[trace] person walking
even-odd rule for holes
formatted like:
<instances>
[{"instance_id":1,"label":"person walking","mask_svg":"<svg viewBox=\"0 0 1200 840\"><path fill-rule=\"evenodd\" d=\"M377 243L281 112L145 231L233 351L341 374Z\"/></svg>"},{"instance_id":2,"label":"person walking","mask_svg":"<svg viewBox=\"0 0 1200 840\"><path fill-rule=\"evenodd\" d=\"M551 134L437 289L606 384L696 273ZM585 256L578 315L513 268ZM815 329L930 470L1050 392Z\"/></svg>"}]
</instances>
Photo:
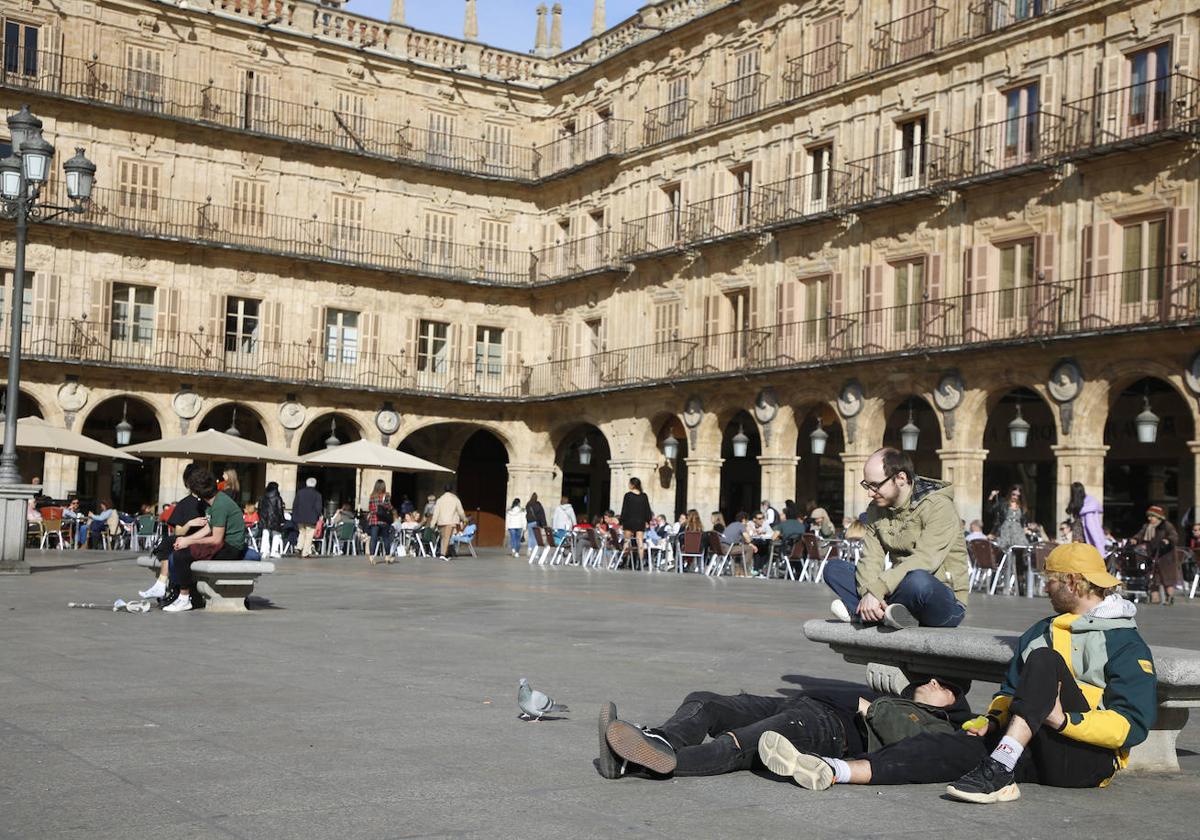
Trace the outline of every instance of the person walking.
<instances>
[{"instance_id":1,"label":"person walking","mask_svg":"<svg viewBox=\"0 0 1200 840\"><path fill-rule=\"evenodd\" d=\"M1146 511L1147 523L1136 535L1135 551L1144 552L1151 562L1150 602L1156 604L1173 605L1175 589L1183 586L1182 570L1175 551L1179 541L1178 532L1172 524L1167 521L1164 509L1158 505L1152 505Z\"/></svg>"},{"instance_id":2,"label":"person walking","mask_svg":"<svg viewBox=\"0 0 1200 840\"><path fill-rule=\"evenodd\" d=\"M514 498L505 516L505 525L508 533L512 557L518 557L524 529L526 525L525 510L519 498Z\"/></svg>"},{"instance_id":3,"label":"person walking","mask_svg":"<svg viewBox=\"0 0 1200 840\"><path fill-rule=\"evenodd\" d=\"M632 538L636 540L636 550L640 566L647 569L645 554L645 533L647 524L653 517L651 506L647 495L643 492L641 480L635 476L629 479L628 490L623 498L621 512L619 518L626 542Z\"/></svg>"},{"instance_id":4,"label":"person walking","mask_svg":"<svg viewBox=\"0 0 1200 840\"><path fill-rule=\"evenodd\" d=\"M441 496L436 500L432 515L432 524L440 531L440 550L439 559L446 561L450 559L449 555L451 539L455 530L465 519L465 512L460 499L453 491L453 486L447 483Z\"/></svg>"},{"instance_id":5,"label":"person walking","mask_svg":"<svg viewBox=\"0 0 1200 840\"><path fill-rule=\"evenodd\" d=\"M556 544L561 542L572 530L577 523L575 511L566 495L561 497L559 506L555 508L551 520L551 526L555 533Z\"/></svg>"},{"instance_id":6,"label":"person walking","mask_svg":"<svg viewBox=\"0 0 1200 840\"><path fill-rule=\"evenodd\" d=\"M285 515L283 502L277 482L272 481L267 484L264 494L258 504L259 523L261 528L260 553L263 558L277 559L281 556Z\"/></svg>"},{"instance_id":7,"label":"person walking","mask_svg":"<svg viewBox=\"0 0 1200 840\"><path fill-rule=\"evenodd\" d=\"M300 552L302 557L313 557L313 536L316 524L320 520L323 503L322 496L316 488L317 480L314 476L306 480L305 486L296 492L292 512L292 520L298 527L300 534Z\"/></svg>"},{"instance_id":8,"label":"person walking","mask_svg":"<svg viewBox=\"0 0 1200 840\"><path fill-rule=\"evenodd\" d=\"M1080 482L1075 482L1071 485L1069 502L1066 508L1066 512L1072 527L1072 541L1091 544L1103 555L1107 552L1102 519L1103 511L1101 503L1094 497L1086 493L1084 485Z\"/></svg>"},{"instance_id":9,"label":"person walking","mask_svg":"<svg viewBox=\"0 0 1200 840\"><path fill-rule=\"evenodd\" d=\"M371 557L375 555L378 546L383 545L383 552L386 556L391 549L390 538L394 516L390 495L386 489L386 483L381 479L377 479L374 485L368 501L367 529L370 536L369 550Z\"/></svg>"},{"instance_id":10,"label":"person walking","mask_svg":"<svg viewBox=\"0 0 1200 840\"><path fill-rule=\"evenodd\" d=\"M526 525L528 532L527 549L531 556L537 544L534 528L545 528L547 523L545 511L543 506L538 499L537 493L532 493L526 508Z\"/></svg>"}]
</instances>

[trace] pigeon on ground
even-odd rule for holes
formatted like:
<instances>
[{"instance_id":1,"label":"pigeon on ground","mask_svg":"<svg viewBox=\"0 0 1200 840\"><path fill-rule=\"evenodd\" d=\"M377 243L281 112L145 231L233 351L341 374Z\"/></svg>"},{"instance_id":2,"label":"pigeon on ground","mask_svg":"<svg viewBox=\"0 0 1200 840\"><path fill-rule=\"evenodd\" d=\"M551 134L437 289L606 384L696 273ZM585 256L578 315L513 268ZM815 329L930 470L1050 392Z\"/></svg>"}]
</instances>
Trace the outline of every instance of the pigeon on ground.
<instances>
[{"instance_id":1,"label":"pigeon on ground","mask_svg":"<svg viewBox=\"0 0 1200 840\"><path fill-rule=\"evenodd\" d=\"M548 714L555 712L569 712L568 706L555 703L553 699L542 692L532 688L525 677L519 680L518 703L521 713L521 717L526 720L539 719Z\"/></svg>"}]
</instances>

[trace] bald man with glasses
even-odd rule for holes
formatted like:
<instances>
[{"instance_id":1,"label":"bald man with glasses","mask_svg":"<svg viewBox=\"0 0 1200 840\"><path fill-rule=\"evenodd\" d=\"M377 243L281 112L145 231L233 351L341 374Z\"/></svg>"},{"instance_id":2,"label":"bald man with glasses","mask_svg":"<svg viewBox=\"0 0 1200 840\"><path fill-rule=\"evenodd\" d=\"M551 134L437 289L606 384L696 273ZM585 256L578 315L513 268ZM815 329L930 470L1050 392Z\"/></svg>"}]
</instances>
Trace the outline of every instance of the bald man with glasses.
<instances>
[{"instance_id":1,"label":"bald man with glasses","mask_svg":"<svg viewBox=\"0 0 1200 840\"><path fill-rule=\"evenodd\" d=\"M896 629L916 626L957 627L964 619L969 586L969 570L967 549L950 484L917 476L908 454L887 446L871 454L864 466L864 480L860 483L870 498L862 558L856 565L840 560L830 560L822 577L839 598L830 605L834 616L845 622L880 623ZM890 557L891 567L885 569L885 557Z\"/></svg>"}]
</instances>

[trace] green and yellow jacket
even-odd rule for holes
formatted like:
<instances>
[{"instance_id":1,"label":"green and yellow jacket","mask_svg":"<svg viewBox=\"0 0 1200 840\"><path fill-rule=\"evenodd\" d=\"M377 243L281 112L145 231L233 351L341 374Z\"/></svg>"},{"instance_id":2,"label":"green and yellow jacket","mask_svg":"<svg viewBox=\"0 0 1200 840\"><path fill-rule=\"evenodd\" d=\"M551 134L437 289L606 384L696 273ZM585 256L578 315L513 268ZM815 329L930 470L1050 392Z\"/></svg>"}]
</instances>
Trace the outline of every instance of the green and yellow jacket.
<instances>
[{"instance_id":1,"label":"green and yellow jacket","mask_svg":"<svg viewBox=\"0 0 1200 840\"><path fill-rule=\"evenodd\" d=\"M994 698L987 713L1003 727L1007 724L1010 704L1018 682L1022 664L1032 652L1049 646L1063 657L1090 707L1090 711L1069 713L1061 734L1075 740L1111 749L1115 752L1119 768L1126 766L1129 749L1144 741L1157 716L1157 682L1151 652L1139 633L1132 617L1137 608L1114 594L1086 615L1062 614L1039 621L1023 634L999 692Z\"/></svg>"}]
</instances>

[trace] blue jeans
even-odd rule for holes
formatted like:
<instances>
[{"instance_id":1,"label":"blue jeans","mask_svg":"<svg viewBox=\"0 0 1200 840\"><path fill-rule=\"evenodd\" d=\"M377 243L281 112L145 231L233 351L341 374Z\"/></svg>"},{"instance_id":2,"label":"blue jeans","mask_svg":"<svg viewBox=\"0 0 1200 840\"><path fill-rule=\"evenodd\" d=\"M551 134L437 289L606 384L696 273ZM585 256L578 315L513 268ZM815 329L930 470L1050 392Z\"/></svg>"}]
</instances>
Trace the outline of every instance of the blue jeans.
<instances>
[{"instance_id":1,"label":"blue jeans","mask_svg":"<svg viewBox=\"0 0 1200 840\"><path fill-rule=\"evenodd\" d=\"M527 523L527 546L529 551L533 551L538 545L535 535L535 529L542 527L537 525L537 523L529 522L531 523Z\"/></svg>"},{"instance_id":2,"label":"blue jeans","mask_svg":"<svg viewBox=\"0 0 1200 840\"><path fill-rule=\"evenodd\" d=\"M522 538L522 528L509 528L508 531L511 550L514 552L519 552Z\"/></svg>"},{"instance_id":3,"label":"blue jeans","mask_svg":"<svg viewBox=\"0 0 1200 840\"><path fill-rule=\"evenodd\" d=\"M390 551L390 538L392 530L390 525L381 522L378 524L368 526L368 532L370 536L370 553L374 553L378 545L382 544L385 553Z\"/></svg>"},{"instance_id":4,"label":"blue jeans","mask_svg":"<svg viewBox=\"0 0 1200 840\"><path fill-rule=\"evenodd\" d=\"M895 590L886 597L885 603L904 605L918 621L921 626L944 627L957 627L965 617L965 606L957 601L951 589L925 570L913 570L905 575ZM855 578L855 565L843 560L829 560L823 573L824 580L845 605L853 617L860 601Z\"/></svg>"}]
</instances>

